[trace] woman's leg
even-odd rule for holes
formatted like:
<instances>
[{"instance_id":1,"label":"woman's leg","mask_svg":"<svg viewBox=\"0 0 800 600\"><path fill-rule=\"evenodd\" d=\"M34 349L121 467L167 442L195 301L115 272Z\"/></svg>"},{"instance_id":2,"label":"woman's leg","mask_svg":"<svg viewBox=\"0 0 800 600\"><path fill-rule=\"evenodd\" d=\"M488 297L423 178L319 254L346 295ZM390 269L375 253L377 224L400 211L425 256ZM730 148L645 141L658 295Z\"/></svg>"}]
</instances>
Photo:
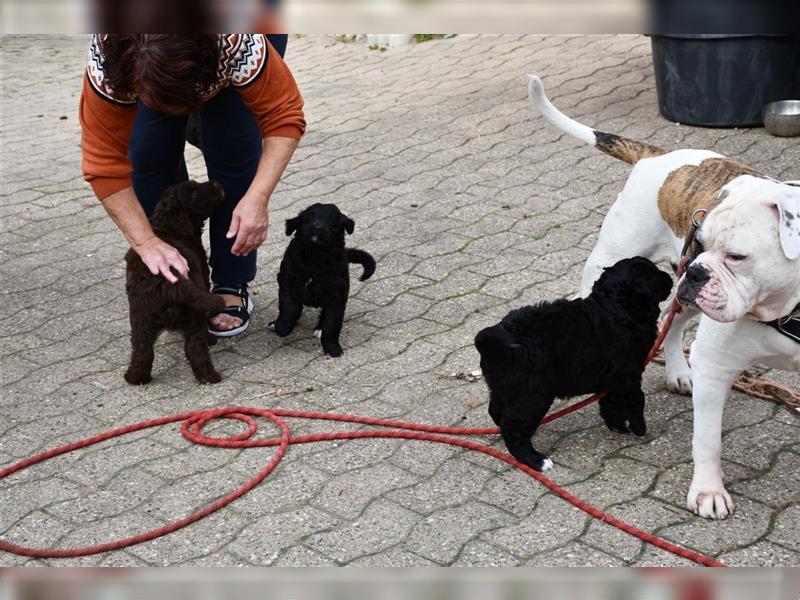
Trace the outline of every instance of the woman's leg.
<instances>
[{"instance_id":1,"label":"woman's leg","mask_svg":"<svg viewBox=\"0 0 800 600\"><path fill-rule=\"evenodd\" d=\"M211 250L210 255L211 279L216 284L236 287L251 281L256 275L256 250L245 256L235 256L230 253L235 239L226 238L233 211L249 187L255 175L261 154L262 140L256 120L235 89L228 87L204 104L201 113L201 125L203 148L209 179L217 181L222 185L225 193L225 203L212 215L210 223L210 234ZM233 329L241 324L241 319L222 314L212 320L213 328L223 330ZM231 305L240 302L234 297L226 298L226 304Z\"/></svg>"},{"instance_id":2,"label":"woman's leg","mask_svg":"<svg viewBox=\"0 0 800 600\"><path fill-rule=\"evenodd\" d=\"M129 155L133 168L132 180L135 193L148 216L152 213L162 193L167 187L188 179L183 155L186 117L165 114L151 109L139 103L130 141Z\"/></svg>"}]
</instances>

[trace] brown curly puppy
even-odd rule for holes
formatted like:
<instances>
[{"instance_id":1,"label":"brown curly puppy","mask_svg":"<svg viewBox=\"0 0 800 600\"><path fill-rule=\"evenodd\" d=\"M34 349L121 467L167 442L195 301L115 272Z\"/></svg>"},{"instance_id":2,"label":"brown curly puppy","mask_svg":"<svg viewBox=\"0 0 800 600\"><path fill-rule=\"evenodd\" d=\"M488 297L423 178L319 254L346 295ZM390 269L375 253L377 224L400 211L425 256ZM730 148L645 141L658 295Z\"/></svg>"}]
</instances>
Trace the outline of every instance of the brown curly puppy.
<instances>
[{"instance_id":1,"label":"brown curly puppy","mask_svg":"<svg viewBox=\"0 0 800 600\"><path fill-rule=\"evenodd\" d=\"M211 361L208 349L209 343L214 343L207 331L207 314L223 310L225 302L222 298L209 292L209 270L207 257L201 238L204 222L223 201L224 195L221 186L217 182L199 183L189 181L168 188L162 196L150 219L155 234L180 252L189 263L189 278L172 284L159 275L153 275L132 248L126 255L127 270L126 285L130 314L132 351L130 365L124 376L129 384L144 384L150 381L154 356L153 347L160 332L165 329L182 331L185 339L184 350L196 378L201 383L215 383L222 380Z\"/></svg>"}]
</instances>

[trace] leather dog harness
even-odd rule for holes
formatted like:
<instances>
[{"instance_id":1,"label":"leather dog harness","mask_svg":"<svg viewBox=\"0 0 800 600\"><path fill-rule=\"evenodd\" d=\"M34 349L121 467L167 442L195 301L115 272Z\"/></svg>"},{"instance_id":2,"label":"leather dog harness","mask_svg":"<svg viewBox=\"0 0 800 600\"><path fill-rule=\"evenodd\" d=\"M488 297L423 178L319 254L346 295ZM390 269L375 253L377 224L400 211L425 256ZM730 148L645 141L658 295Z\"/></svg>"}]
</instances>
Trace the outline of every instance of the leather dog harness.
<instances>
[{"instance_id":1,"label":"leather dog harness","mask_svg":"<svg viewBox=\"0 0 800 600\"><path fill-rule=\"evenodd\" d=\"M774 328L781 333L796 342L800 344L800 303L794 310L793 312L786 316L766 323L768 325Z\"/></svg>"}]
</instances>

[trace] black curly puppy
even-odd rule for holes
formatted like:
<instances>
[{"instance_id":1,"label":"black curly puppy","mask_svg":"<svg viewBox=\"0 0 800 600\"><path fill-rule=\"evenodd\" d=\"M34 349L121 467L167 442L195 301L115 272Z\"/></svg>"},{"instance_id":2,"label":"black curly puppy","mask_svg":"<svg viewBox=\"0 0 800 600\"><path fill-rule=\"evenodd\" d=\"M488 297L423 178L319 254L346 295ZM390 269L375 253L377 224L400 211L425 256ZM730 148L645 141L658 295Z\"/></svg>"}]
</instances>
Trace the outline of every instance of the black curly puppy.
<instances>
[{"instance_id":1,"label":"black curly puppy","mask_svg":"<svg viewBox=\"0 0 800 600\"><path fill-rule=\"evenodd\" d=\"M201 238L204 223L214 210L223 203L224 195L221 185L216 182L200 183L189 181L168 188L161 197L150 219L155 234L180 252L189 263L189 277L172 284L159 275L154 275L131 248L126 255L126 288L129 304L132 352L129 368L124 376L129 384L144 384L150 381L154 356L153 347L160 332L165 329L182 331L185 339L184 350L196 379L202 383L216 383L222 379L210 360L208 345L216 340L209 339L207 320L209 313L222 311L226 302L220 296L209 293L209 270L207 257Z\"/></svg>"},{"instance_id":2,"label":"black curly puppy","mask_svg":"<svg viewBox=\"0 0 800 600\"><path fill-rule=\"evenodd\" d=\"M672 286L672 278L644 257L623 259L603 272L587 298L548 302L511 311L499 324L480 330L475 339L475 345L481 356L481 368L490 392L489 414L499 427L508 450L517 460L539 471L548 471L552 466L552 460L532 447L531 438L556 397L567 397L604 391L609 395L600 400L600 412L609 429L622 433L631 431L638 436L645 435L644 402L641 381L645 359L656 338L659 303L669 296Z\"/></svg>"},{"instance_id":3,"label":"black curly puppy","mask_svg":"<svg viewBox=\"0 0 800 600\"><path fill-rule=\"evenodd\" d=\"M336 205L316 203L308 207L297 216L286 221L286 236L296 234L287 247L278 272L279 294L279 314L276 320L270 324L279 336L289 336L299 319L303 306L320 307L321 311L316 329L321 335L321 342L324 352L334 358L343 354L339 341L349 290L349 263L358 263L364 266L360 281L366 281L375 271L375 261L371 255L362 250L345 247L345 232L353 234L355 222L342 213Z\"/></svg>"}]
</instances>

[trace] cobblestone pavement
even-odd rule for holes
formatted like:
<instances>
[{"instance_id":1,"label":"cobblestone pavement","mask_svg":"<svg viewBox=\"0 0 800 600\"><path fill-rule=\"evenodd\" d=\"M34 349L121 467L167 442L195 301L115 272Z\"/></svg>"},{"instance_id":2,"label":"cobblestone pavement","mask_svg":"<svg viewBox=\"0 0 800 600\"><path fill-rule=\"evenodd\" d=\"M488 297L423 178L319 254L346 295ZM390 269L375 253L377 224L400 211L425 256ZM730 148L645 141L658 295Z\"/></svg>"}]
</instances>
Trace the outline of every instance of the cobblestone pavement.
<instances>
[{"instance_id":1,"label":"cobblestone pavement","mask_svg":"<svg viewBox=\"0 0 800 600\"><path fill-rule=\"evenodd\" d=\"M649 42L644 37L454 37L380 51L328 37L292 38L287 57L305 96L309 129L272 202L272 234L259 256L260 273L253 287L257 310L249 333L212 349L224 382L210 387L195 384L176 335L163 335L157 347L153 383L131 388L121 378L128 356L128 327L123 275L124 241L80 177L77 108L87 38L5 38L2 43L2 389L0 465L112 427L188 410L234 404L333 411L442 424L489 426L485 384L449 376L479 367L472 336L515 306L572 294L605 212L623 183L629 168L548 127L526 103L526 73L539 72L558 107L589 124L667 147L713 148L764 169L775 177L800 179L800 143L771 137L762 130L695 129L666 122L657 115ZM590 518L505 464L455 448L401 440L365 440L294 447L273 477L226 509L173 535L121 551L75 560L30 560L4 553L3 565L692 565ZM725 412L724 469L738 512L723 523L704 521L684 510L684 496L690 481L691 400L665 391L663 367L652 365L645 374L650 434L643 440L609 433L592 406L541 428L537 445L556 461L551 478L585 500L648 531L736 565L799 565L800 419L780 406L734 394ZM0 536L28 545L84 546L161 525L237 486L269 459L272 449L228 450L191 446L170 426L129 436L16 474L0 484ZM372 281L354 282L343 334L344 358L330 361L321 355L310 312L293 335L282 341L266 328L277 309L276 270L284 247L283 220L315 201L334 201L358 223L350 243L375 253L379 267ZM203 179L202 157L190 148L190 172ZM295 432L330 430L336 426L296 423ZM773 374L786 384L800 386L798 374Z\"/></svg>"}]
</instances>

